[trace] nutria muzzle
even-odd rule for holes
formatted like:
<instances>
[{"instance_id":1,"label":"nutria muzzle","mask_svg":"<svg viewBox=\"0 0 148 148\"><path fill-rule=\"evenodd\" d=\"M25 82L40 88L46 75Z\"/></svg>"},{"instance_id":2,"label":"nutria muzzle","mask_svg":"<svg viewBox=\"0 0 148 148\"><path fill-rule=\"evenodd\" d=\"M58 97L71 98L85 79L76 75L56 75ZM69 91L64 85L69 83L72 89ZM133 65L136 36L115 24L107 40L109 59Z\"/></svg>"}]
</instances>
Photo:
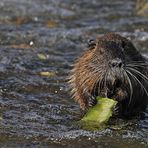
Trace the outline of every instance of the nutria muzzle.
<instances>
[{"instance_id":1,"label":"nutria muzzle","mask_svg":"<svg viewBox=\"0 0 148 148\"><path fill-rule=\"evenodd\" d=\"M123 67L123 63L121 59L117 58L115 59L114 59L109 62L110 68L114 69L118 69L119 67L119 69Z\"/></svg>"}]
</instances>

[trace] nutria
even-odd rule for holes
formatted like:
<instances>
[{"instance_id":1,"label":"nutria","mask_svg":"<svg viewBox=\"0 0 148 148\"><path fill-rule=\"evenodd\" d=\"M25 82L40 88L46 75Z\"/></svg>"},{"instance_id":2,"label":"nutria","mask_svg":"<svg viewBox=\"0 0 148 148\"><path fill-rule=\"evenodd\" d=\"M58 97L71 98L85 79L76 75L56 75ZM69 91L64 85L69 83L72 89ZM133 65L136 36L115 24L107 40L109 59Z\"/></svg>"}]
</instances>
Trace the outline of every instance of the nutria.
<instances>
[{"instance_id":1,"label":"nutria","mask_svg":"<svg viewBox=\"0 0 148 148\"><path fill-rule=\"evenodd\" d=\"M125 115L125 116L133 114L138 113L143 110L146 106L148 98L148 61L143 57L129 40L117 34L112 33L108 33L103 36L96 39L96 41L90 40L88 49L76 60L73 68L70 73L69 82L71 90L72 96L74 97L75 101L79 103L80 107L84 110L96 104L96 96L106 97L114 99L119 102L114 110L114 114L119 115Z\"/></svg>"}]
</instances>

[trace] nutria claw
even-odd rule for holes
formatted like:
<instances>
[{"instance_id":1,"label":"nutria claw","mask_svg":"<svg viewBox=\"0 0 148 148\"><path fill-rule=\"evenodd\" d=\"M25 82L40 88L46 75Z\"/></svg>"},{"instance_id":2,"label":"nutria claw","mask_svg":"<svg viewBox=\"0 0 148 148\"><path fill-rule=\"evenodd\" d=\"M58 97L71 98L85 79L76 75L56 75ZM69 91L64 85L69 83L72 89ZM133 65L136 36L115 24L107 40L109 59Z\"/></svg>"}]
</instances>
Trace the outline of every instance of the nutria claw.
<instances>
[{"instance_id":1,"label":"nutria claw","mask_svg":"<svg viewBox=\"0 0 148 148\"><path fill-rule=\"evenodd\" d=\"M97 101L95 97L91 95L90 95L87 100L88 104L88 107L92 107L92 106L96 105Z\"/></svg>"}]
</instances>

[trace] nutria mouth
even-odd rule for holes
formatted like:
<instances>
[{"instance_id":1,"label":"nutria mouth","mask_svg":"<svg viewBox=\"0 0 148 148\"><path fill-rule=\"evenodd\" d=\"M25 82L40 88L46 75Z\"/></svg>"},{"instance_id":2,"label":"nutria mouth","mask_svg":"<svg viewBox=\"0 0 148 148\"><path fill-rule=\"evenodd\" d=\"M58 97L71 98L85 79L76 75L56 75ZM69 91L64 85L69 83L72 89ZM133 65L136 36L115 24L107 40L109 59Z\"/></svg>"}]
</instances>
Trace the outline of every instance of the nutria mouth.
<instances>
[{"instance_id":1,"label":"nutria mouth","mask_svg":"<svg viewBox=\"0 0 148 148\"><path fill-rule=\"evenodd\" d=\"M144 58L136 49L130 41L123 37L117 34L109 33L99 38L95 41L91 41L89 44L89 49L82 54L76 61L72 70L70 74L69 81L71 92L75 100L75 101L79 103L81 108L84 109L88 108L90 106L95 105L96 101L95 99L97 95L98 96L106 97L114 99L118 101L118 105L117 106L118 110L118 114L122 114L126 113L130 114L136 111L138 111L145 107L148 99L148 91L147 93L148 85L148 62Z\"/></svg>"}]
</instances>

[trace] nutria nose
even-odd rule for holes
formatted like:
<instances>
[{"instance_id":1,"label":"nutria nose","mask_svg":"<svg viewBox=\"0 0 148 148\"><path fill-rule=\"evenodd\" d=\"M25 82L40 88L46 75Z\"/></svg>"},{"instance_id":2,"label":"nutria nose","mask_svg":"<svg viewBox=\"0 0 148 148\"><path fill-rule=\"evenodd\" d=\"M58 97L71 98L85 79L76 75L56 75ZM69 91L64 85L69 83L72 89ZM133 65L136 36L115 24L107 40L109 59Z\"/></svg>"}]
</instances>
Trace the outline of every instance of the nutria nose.
<instances>
[{"instance_id":1,"label":"nutria nose","mask_svg":"<svg viewBox=\"0 0 148 148\"><path fill-rule=\"evenodd\" d=\"M121 68L123 65L123 63L121 59L117 58L115 59L113 59L110 63L111 67L116 68Z\"/></svg>"}]
</instances>

